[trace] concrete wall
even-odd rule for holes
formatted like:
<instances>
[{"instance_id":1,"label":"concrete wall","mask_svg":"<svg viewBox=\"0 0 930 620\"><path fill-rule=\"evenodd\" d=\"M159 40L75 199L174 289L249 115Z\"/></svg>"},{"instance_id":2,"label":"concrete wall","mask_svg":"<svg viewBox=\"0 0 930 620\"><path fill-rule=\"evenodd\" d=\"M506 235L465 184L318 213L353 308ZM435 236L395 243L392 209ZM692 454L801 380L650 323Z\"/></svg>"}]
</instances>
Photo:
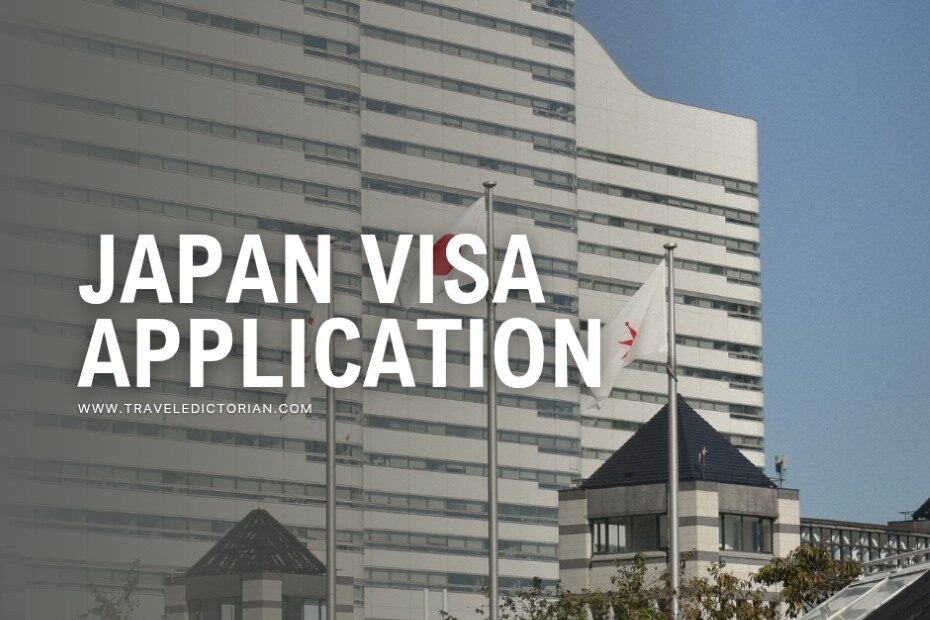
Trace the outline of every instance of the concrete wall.
<instances>
[{"instance_id":1,"label":"concrete wall","mask_svg":"<svg viewBox=\"0 0 930 620\"><path fill-rule=\"evenodd\" d=\"M685 578L704 575L711 562L724 561L729 572L745 577L776 556L783 557L799 544L799 498L796 490L751 487L700 481L680 484L679 509L680 520L679 539L681 553L686 554ZM560 573L563 585L572 591L587 588L609 588L616 562L633 560L634 553L593 555L589 520L602 517L662 513L666 512L666 485L644 485L585 490L575 489L560 492ZM773 526L773 554L720 550L720 513L733 513L771 517L775 519ZM644 553L655 577L667 566L667 553L662 551Z\"/></svg>"}]
</instances>

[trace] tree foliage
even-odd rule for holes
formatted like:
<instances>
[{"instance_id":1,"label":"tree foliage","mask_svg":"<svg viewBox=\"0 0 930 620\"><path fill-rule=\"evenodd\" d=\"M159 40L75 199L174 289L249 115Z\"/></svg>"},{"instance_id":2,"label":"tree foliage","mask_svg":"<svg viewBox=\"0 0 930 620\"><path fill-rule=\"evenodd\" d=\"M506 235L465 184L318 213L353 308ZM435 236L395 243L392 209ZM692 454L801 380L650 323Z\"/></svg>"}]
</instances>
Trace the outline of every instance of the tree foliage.
<instances>
[{"instance_id":1,"label":"tree foliage","mask_svg":"<svg viewBox=\"0 0 930 620\"><path fill-rule=\"evenodd\" d=\"M90 586L94 602L92 607L76 615L76 620L131 620L134 612L140 605L136 592L140 579L140 561L137 559L131 564L125 581L120 587L119 591L113 594L104 593L95 583Z\"/></svg>"},{"instance_id":2,"label":"tree foliage","mask_svg":"<svg viewBox=\"0 0 930 620\"><path fill-rule=\"evenodd\" d=\"M756 572L753 578L757 583L767 586L781 586L780 597L787 606L788 616L794 618L811 609L845 587L862 573L862 565L853 560L834 560L826 547L806 544L796 548L785 558L775 558Z\"/></svg>"},{"instance_id":3,"label":"tree foliage","mask_svg":"<svg viewBox=\"0 0 930 620\"><path fill-rule=\"evenodd\" d=\"M750 579L745 579L725 571L725 562L713 562L709 567L706 576L694 577L683 584L681 600L681 616L687 620L771 620L776 618L775 604L767 599L765 589L756 584Z\"/></svg>"},{"instance_id":4,"label":"tree foliage","mask_svg":"<svg viewBox=\"0 0 930 620\"><path fill-rule=\"evenodd\" d=\"M789 617L795 617L819 603L847 585L861 573L861 566L855 561L834 561L826 549L804 545L785 558L774 558L750 578L739 577L727 571L724 561L712 563L705 574L683 581L680 590L681 617L686 620L773 620L779 617L780 603L785 603ZM637 554L632 561L619 563L609 589L572 592L558 585L553 589L543 588L540 578L534 578L529 589L503 595L499 609L500 620L662 620L667 617L670 595L667 572L649 570L645 556ZM479 618L487 617L487 606L474 610ZM442 620L458 620L443 610Z\"/></svg>"}]
</instances>

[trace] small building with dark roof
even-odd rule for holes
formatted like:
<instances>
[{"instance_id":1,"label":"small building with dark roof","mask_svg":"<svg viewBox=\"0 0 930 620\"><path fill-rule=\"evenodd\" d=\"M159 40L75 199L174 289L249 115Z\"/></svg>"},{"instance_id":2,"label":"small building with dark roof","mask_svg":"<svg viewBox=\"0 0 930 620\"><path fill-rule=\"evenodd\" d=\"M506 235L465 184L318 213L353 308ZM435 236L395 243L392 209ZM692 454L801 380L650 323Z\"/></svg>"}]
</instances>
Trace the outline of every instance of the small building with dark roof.
<instances>
[{"instance_id":1,"label":"small building with dark roof","mask_svg":"<svg viewBox=\"0 0 930 620\"><path fill-rule=\"evenodd\" d=\"M326 567L297 537L265 510L256 508L250 512L224 536L196 563L181 576L168 579L165 591L165 620L324 620L326 616ZM348 619L354 617L352 577L337 578L337 617Z\"/></svg>"},{"instance_id":2,"label":"small building with dark roof","mask_svg":"<svg viewBox=\"0 0 930 620\"><path fill-rule=\"evenodd\" d=\"M731 572L747 575L776 556L784 556L799 544L799 493L795 490L778 488L768 477L678 395L679 523L680 552L686 554L685 577L704 574L709 563L723 559ZM668 451L668 408L667 404L582 483L575 488L559 491L559 542L560 576L563 585L572 590L609 587L618 561L630 560L642 552L650 566L659 572L667 566L668 532L667 509Z\"/></svg>"}]
</instances>

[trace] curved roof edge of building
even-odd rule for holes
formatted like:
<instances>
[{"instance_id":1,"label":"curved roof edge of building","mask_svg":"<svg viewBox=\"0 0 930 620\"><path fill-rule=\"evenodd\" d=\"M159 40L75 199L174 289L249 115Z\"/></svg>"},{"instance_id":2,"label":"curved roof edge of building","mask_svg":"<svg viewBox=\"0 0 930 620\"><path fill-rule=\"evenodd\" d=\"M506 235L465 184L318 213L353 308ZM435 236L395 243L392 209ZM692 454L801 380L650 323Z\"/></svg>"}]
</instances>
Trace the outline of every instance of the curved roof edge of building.
<instances>
[{"instance_id":1,"label":"curved roof edge of building","mask_svg":"<svg viewBox=\"0 0 930 620\"><path fill-rule=\"evenodd\" d=\"M577 52L577 43L579 34L589 37L611 62L620 74L630 85L641 93L656 100L685 106L695 108L699 108L707 111L750 121L758 125L757 119L751 116L731 112L696 104L658 96L646 90L640 86L630 78L617 61L607 50L598 37L591 32L583 23L576 19L575 21L576 27L575 37L576 41L576 54Z\"/></svg>"}]
</instances>

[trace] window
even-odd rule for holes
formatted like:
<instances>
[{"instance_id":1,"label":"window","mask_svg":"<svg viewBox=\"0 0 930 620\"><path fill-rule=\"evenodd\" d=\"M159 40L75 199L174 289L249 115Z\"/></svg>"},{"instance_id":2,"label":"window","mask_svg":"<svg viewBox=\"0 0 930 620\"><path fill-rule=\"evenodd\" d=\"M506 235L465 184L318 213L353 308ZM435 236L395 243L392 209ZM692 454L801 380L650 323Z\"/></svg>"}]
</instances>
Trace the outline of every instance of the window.
<instances>
[{"instance_id":1,"label":"window","mask_svg":"<svg viewBox=\"0 0 930 620\"><path fill-rule=\"evenodd\" d=\"M230 599L208 599L191 601L189 605L189 616L190 620L241 620L241 614L239 599L228 598Z\"/></svg>"},{"instance_id":2,"label":"window","mask_svg":"<svg viewBox=\"0 0 930 620\"><path fill-rule=\"evenodd\" d=\"M725 550L763 553L772 553L773 527L773 518L731 514L720 514L720 549Z\"/></svg>"},{"instance_id":3,"label":"window","mask_svg":"<svg viewBox=\"0 0 930 620\"><path fill-rule=\"evenodd\" d=\"M325 620L326 616L326 605L325 600L296 597L285 597L284 614L283 620Z\"/></svg>"},{"instance_id":4,"label":"window","mask_svg":"<svg viewBox=\"0 0 930 620\"><path fill-rule=\"evenodd\" d=\"M667 547L667 535L668 523L666 514L647 514L630 516L595 519L591 520L592 544L592 555L602 554L629 553L663 550Z\"/></svg>"}]
</instances>

